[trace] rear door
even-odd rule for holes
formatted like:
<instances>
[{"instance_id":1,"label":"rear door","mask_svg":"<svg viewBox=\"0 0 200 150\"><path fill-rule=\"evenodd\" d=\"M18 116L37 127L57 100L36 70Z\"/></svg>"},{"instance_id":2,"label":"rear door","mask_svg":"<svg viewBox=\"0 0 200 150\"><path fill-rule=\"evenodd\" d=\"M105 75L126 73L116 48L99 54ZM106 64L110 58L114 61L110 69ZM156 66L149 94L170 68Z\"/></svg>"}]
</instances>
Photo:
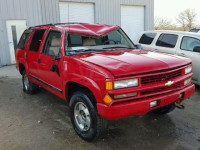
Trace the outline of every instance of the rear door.
<instances>
[{"instance_id":1,"label":"rear door","mask_svg":"<svg viewBox=\"0 0 200 150\"><path fill-rule=\"evenodd\" d=\"M21 37L19 42L17 46L16 55L16 62L18 63L16 63L18 66L19 62L20 62L24 64L25 62L25 58L27 47L27 43L33 31L32 29L28 29L26 30L25 30Z\"/></svg>"},{"instance_id":2,"label":"rear door","mask_svg":"<svg viewBox=\"0 0 200 150\"><path fill-rule=\"evenodd\" d=\"M62 93L62 69L63 63L61 55L61 46L63 35L62 31L56 30L52 30L50 29L44 43L42 51L39 57L40 62L39 63L39 69L40 71L39 78L44 84L52 89L57 92ZM58 66L58 70L54 70L53 72L52 67L54 65ZM58 60L53 61L55 56L61 58ZM64 39L63 40L64 42Z\"/></svg>"},{"instance_id":3,"label":"rear door","mask_svg":"<svg viewBox=\"0 0 200 150\"><path fill-rule=\"evenodd\" d=\"M39 29L35 30L30 40L29 47L26 55L25 58L27 61L28 70L30 75L34 78L39 76L39 71L38 69L39 65L38 61L39 57L39 52L41 48L41 42L45 33L46 29L47 28L42 28L44 29Z\"/></svg>"},{"instance_id":4,"label":"rear door","mask_svg":"<svg viewBox=\"0 0 200 150\"><path fill-rule=\"evenodd\" d=\"M155 44L154 51L157 51L166 53L175 54L176 52L176 50L178 46L178 37L180 37L176 34L172 34L162 33L159 37Z\"/></svg>"},{"instance_id":5,"label":"rear door","mask_svg":"<svg viewBox=\"0 0 200 150\"><path fill-rule=\"evenodd\" d=\"M177 55L183 56L191 59L193 63L193 73L194 73L193 77L193 81L200 83L200 71L199 67L200 63L200 53L198 52L194 52L193 50L196 46L200 47L200 39L194 37L184 36L183 35L182 39L179 49L177 51Z\"/></svg>"}]
</instances>

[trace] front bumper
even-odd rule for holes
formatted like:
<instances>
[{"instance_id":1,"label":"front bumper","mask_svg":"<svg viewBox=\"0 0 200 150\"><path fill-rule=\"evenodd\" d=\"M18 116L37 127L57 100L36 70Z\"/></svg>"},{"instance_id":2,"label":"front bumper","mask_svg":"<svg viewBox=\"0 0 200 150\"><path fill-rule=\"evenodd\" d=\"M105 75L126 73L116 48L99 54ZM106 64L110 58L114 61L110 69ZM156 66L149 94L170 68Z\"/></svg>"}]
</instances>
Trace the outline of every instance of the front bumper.
<instances>
[{"instance_id":1,"label":"front bumper","mask_svg":"<svg viewBox=\"0 0 200 150\"><path fill-rule=\"evenodd\" d=\"M135 100L126 102L118 103L114 104L110 106L107 106L101 103L98 103L97 106L98 112L100 115L102 117L108 120L115 120L119 119L124 118L135 115L143 115L153 110L170 104L177 101L182 101L188 98L194 94L195 90L195 87L192 83L191 85L181 90L177 91L173 93L163 95L154 97L147 98L140 100ZM155 101L157 100L161 101L160 102L159 106L152 108L150 106L150 102ZM184 98L179 98L179 97L181 93L184 93Z\"/></svg>"}]
</instances>

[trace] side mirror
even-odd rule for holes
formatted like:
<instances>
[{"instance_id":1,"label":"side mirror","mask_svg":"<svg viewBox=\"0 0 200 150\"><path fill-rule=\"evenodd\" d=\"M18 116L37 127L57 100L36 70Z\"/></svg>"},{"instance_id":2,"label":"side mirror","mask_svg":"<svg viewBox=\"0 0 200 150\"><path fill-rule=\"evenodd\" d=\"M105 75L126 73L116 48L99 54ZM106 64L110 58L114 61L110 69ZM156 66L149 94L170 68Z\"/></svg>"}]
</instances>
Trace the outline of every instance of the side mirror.
<instances>
[{"instance_id":1,"label":"side mirror","mask_svg":"<svg viewBox=\"0 0 200 150\"><path fill-rule=\"evenodd\" d=\"M59 54L58 56L54 56L54 60L53 58L54 61L62 59L61 58L61 56Z\"/></svg>"},{"instance_id":2,"label":"side mirror","mask_svg":"<svg viewBox=\"0 0 200 150\"><path fill-rule=\"evenodd\" d=\"M197 47L194 47L193 51L195 52L199 52L200 54L200 46L195 46Z\"/></svg>"},{"instance_id":3,"label":"side mirror","mask_svg":"<svg viewBox=\"0 0 200 150\"><path fill-rule=\"evenodd\" d=\"M142 45L138 44L135 44L136 49L143 49Z\"/></svg>"},{"instance_id":4,"label":"side mirror","mask_svg":"<svg viewBox=\"0 0 200 150\"><path fill-rule=\"evenodd\" d=\"M53 61L60 60L61 58L61 50L59 50L59 52L56 56L54 53L54 57Z\"/></svg>"}]
</instances>

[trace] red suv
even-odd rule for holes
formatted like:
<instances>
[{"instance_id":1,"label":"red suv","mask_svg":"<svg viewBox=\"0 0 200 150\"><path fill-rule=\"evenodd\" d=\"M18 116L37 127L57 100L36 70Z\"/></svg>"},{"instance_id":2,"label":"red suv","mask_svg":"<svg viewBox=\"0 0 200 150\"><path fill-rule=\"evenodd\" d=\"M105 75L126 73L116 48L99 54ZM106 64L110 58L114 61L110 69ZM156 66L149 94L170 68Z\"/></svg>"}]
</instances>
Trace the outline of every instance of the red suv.
<instances>
[{"instance_id":1,"label":"red suv","mask_svg":"<svg viewBox=\"0 0 200 150\"><path fill-rule=\"evenodd\" d=\"M171 111L185 99L189 98L195 92L195 86L191 84L192 72L192 63L189 59L177 56L137 49L137 45L134 45L124 31L118 26L103 25L97 24L70 23L66 24L53 24L31 27L24 32L21 38L16 52L17 68L22 75L23 83L23 89L26 93L31 94L35 93L40 86L48 90L69 103L71 120L77 134L86 141L90 141L102 134L106 126L106 120L114 120L136 115L143 115L151 111L156 114L165 114Z\"/></svg>"}]
</instances>

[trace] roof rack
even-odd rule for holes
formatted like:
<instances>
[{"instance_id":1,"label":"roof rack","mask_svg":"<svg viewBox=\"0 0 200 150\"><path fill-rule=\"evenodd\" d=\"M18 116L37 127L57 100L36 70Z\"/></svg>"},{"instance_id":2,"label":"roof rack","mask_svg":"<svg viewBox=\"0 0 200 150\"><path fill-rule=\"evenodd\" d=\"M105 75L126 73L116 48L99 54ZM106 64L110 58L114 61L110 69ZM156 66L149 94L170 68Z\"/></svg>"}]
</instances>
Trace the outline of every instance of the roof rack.
<instances>
[{"instance_id":1,"label":"roof rack","mask_svg":"<svg viewBox=\"0 0 200 150\"><path fill-rule=\"evenodd\" d=\"M38 25L29 27L29 29L37 27L50 26L54 26L54 24L46 24L42 25Z\"/></svg>"},{"instance_id":2,"label":"roof rack","mask_svg":"<svg viewBox=\"0 0 200 150\"><path fill-rule=\"evenodd\" d=\"M90 23L77 22L69 22L65 23L57 23L53 25L57 25L70 24L88 24Z\"/></svg>"},{"instance_id":3,"label":"roof rack","mask_svg":"<svg viewBox=\"0 0 200 150\"><path fill-rule=\"evenodd\" d=\"M72 24L88 24L90 23L77 22L69 22L65 23L60 23L50 24L38 25L29 27L29 29L31 29L37 27L49 26L62 25L69 24L67 25Z\"/></svg>"}]
</instances>

